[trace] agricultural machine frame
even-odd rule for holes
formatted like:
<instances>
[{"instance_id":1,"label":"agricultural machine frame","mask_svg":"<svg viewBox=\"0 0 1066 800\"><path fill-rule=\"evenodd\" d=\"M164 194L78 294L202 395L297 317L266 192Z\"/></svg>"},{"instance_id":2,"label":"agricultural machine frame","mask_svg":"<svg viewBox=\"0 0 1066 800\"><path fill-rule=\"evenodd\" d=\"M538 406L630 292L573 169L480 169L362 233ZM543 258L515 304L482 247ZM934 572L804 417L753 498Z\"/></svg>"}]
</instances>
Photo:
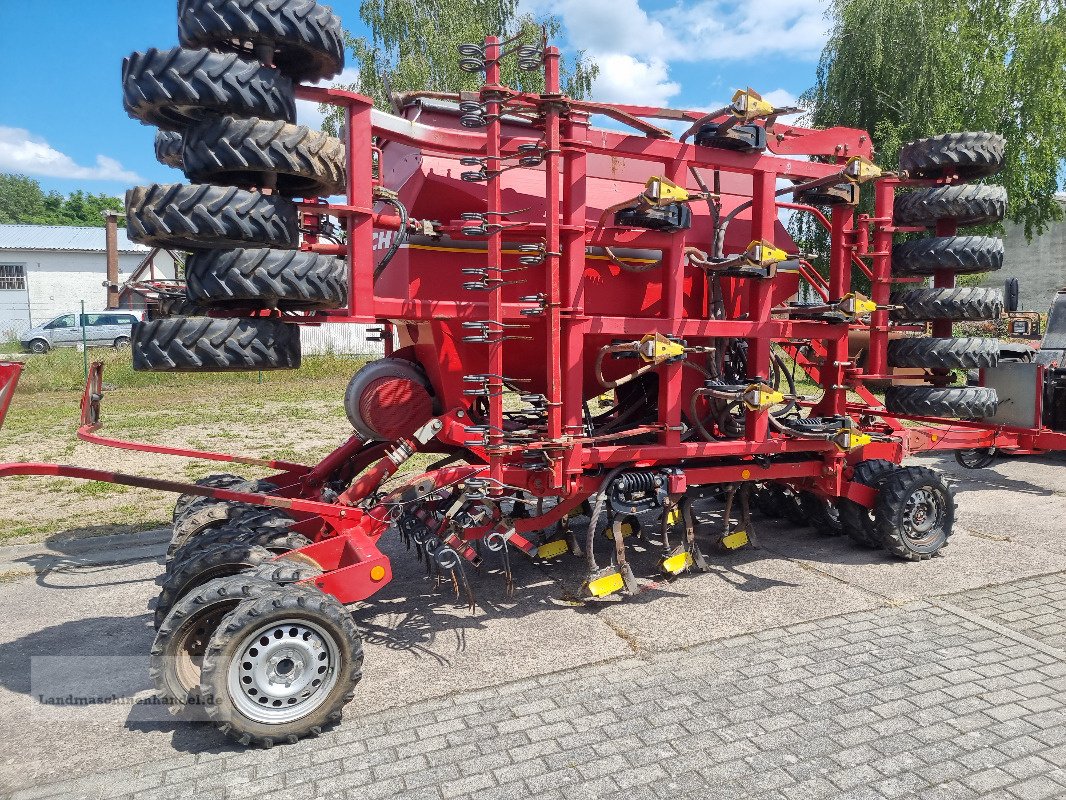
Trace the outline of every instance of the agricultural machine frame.
<instances>
[{"instance_id":1,"label":"agricultural machine frame","mask_svg":"<svg viewBox=\"0 0 1066 800\"><path fill-rule=\"evenodd\" d=\"M393 331L413 324L455 320L484 351L474 376L463 347L440 348L434 369L449 395L484 397L486 420L474 426L463 404L442 408L412 434L384 443L357 434L315 466L117 440L99 434L103 366L94 364L82 398L81 439L105 446L263 467L278 491L267 494L138 477L97 469L38 463L0 463L0 475L52 475L110 482L283 509L297 519L297 529L314 541L295 553L324 570L310 581L345 604L369 598L392 578L391 566L376 541L404 512L461 485L466 503L508 492L560 500L546 512L517 518L483 509L444 542L457 559L479 563L474 541L535 552L533 533L557 524L626 468L661 471L668 508L678 508L690 486L775 481L872 508L876 490L850 479L853 464L878 457L898 464L909 452L997 447L1026 452L1066 449L1066 435L1042 427L1039 406L1031 427L889 415L864 383L893 377L886 361L890 288L903 280L890 274L892 234L918 229L893 225L893 198L898 187L936 184L876 170L869 134L849 128L807 129L760 117L769 136L768 150L751 153L701 146L673 138L656 120L685 124L729 120L729 115L576 101L561 94L559 50L543 48L544 95L517 92L500 85L500 62L507 44L490 36L478 50L487 80L479 93L422 96L457 103L480 118L481 131L439 127L378 112L367 97L337 89L299 87L300 99L342 107L346 121L347 199L338 205L311 199L301 204L305 230L303 249L347 258L350 269L348 307L285 318L303 324L385 324L386 353L393 353ZM604 156L622 165L640 163L656 172L653 191L715 198L702 178L730 174L750 183L750 252L733 262L712 264L690 242L690 232L627 228L589 221L589 156ZM427 234L440 241L473 239L484 243L483 293L477 301L429 300L379 292L372 255L382 231ZM485 204L455 220L417 221L376 209L383 192L383 149L391 143L480 164ZM658 370L658 419L623 433L641 443L621 441L619 434L589 435L583 377L590 367L586 345L589 336L621 342ZM718 441L684 439L685 355L724 338L747 342L747 383L737 395L745 410L742 435ZM648 280L661 286L654 312L639 315L592 313L586 308L591 290L606 298L629 291L621 284L588 281L589 260L613 249L662 253ZM822 398L793 398L812 415L842 421L832 435L806 436L774 424L767 368L777 343L823 388ZM511 347L548 365L539 434L516 444L505 428L505 352ZM780 210L813 215L830 233L829 274L825 279L797 252L775 261L760 254L774 251ZM816 186L850 182L873 185L874 214L856 214L853 204L833 205L828 213L788 199L780 181ZM542 221L509 222L517 213L504 205L503 176L533 152L546 212ZM508 300L503 289L511 245L534 255L540 275L536 294ZM384 495L379 488L415 451L465 457L468 464L436 468ZM870 346L862 368L848 358L848 332L854 327L868 327ZM784 302L805 279L824 300L822 307L798 307ZM0 423L22 366L0 366ZM339 218L347 237L340 243L317 234L325 217ZM725 314L711 315L711 275L722 282ZM870 299L852 291L853 267L871 280ZM522 339L523 320L543 321L543 339ZM592 128L591 115L604 115L632 132ZM686 308L686 295L702 298L701 314ZM950 336L950 323L935 322L933 336ZM937 287L954 285L952 273L936 275ZM1043 367L1035 364L1031 379L1043 386ZM937 235L954 234L953 224L940 223ZM689 538L693 535L691 515L684 507ZM527 121L516 132L511 119Z\"/></svg>"}]
</instances>

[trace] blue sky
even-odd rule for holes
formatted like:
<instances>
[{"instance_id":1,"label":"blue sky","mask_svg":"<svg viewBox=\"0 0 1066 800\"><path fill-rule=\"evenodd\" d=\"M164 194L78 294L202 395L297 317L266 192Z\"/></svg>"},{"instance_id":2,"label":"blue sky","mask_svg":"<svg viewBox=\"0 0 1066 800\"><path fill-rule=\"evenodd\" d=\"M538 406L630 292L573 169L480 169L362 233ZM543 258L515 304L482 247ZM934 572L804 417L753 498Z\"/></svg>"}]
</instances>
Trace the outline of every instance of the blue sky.
<instances>
[{"instance_id":1,"label":"blue sky","mask_svg":"<svg viewBox=\"0 0 1066 800\"><path fill-rule=\"evenodd\" d=\"M133 184L180 180L180 174L154 161L154 130L126 117L121 105L120 72L122 58L133 50L176 45L175 0L56 0L31 4L0 0L0 172L22 172L38 179L45 188L68 192L76 188L118 194ZM554 13L563 20L564 34L561 47L586 50L602 68L593 96L607 101L709 108L723 105L737 88L752 86L779 104L787 104L812 84L826 25L823 0L761 0L757 3L708 0L521 0L522 6L538 14ZM341 0L332 4L349 29L359 32L358 0ZM319 117L313 108L303 105L300 121L314 124Z\"/></svg>"}]
</instances>

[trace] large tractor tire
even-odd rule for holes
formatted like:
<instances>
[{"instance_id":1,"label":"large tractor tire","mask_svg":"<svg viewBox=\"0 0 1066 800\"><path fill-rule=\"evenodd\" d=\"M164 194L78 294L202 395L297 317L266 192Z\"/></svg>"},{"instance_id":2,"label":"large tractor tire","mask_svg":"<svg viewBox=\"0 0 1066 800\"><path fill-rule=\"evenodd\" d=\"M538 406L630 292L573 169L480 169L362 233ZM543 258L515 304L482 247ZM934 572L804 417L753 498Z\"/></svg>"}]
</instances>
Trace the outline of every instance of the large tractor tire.
<instances>
[{"instance_id":1,"label":"large tractor tire","mask_svg":"<svg viewBox=\"0 0 1066 800\"><path fill-rule=\"evenodd\" d=\"M202 699L199 695L202 659L210 638L224 617L243 601L257 598L284 585L315 577L320 571L307 566L268 562L257 569L210 581L189 593L175 604L159 628L152 647L149 670L159 697L174 715L192 709L201 713L186 714L186 718L207 719L201 708Z\"/></svg>"},{"instance_id":2,"label":"large tractor tire","mask_svg":"<svg viewBox=\"0 0 1066 800\"><path fill-rule=\"evenodd\" d=\"M932 275L941 270L949 270L957 274L972 274L1000 270L1003 264L1004 245L1002 240L994 237L968 236L934 237L910 240L893 246L891 263L893 274L899 276L921 276Z\"/></svg>"},{"instance_id":3,"label":"large tractor tire","mask_svg":"<svg viewBox=\"0 0 1066 800\"><path fill-rule=\"evenodd\" d=\"M340 720L343 707L351 700L362 673L363 653L359 632L351 616L338 601L320 591L284 586L259 598L241 603L222 620L209 642L202 663L200 693L213 701L206 706L208 714L222 732L244 745L269 746L320 734L323 728Z\"/></svg>"},{"instance_id":4,"label":"large tractor tire","mask_svg":"<svg viewBox=\"0 0 1066 800\"><path fill-rule=\"evenodd\" d=\"M945 387L913 386L892 386L886 390L885 403L888 413L912 416L965 419L979 419L993 416L998 408L998 397L995 389L982 387Z\"/></svg>"},{"instance_id":5,"label":"large tractor tire","mask_svg":"<svg viewBox=\"0 0 1066 800\"><path fill-rule=\"evenodd\" d=\"M297 369L301 362L301 351L299 326L267 318L221 319L194 317L183 318L177 317L136 324L133 330L133 368L138 371L221 372Z\"/></svg>"},{"instance_id":6,"label":"large tractor tire","mask_svg":"<svg viewBox=\"0 0 1066 800\"><path fill-rule=\"evenodd\" d=\"M284 310L327 309L345 306L348 299L348 267L344 259L303 251L260 249L226 249L194 252L186 262L187 293L191 301L211 308L274 307Z\"/></svg>"},{"instance_id":7,"label":"large tractor tire","mask_svg":"<svg viewBox=\"0 0 1066 800\"><path fill-rule=\"evenodd\" d=\"M236 41L245 49L263 44L273 46L273 64L294 80L313 82L334 77L344 68L345 54L341 22L331 9L312 0L178 0L179 40L184 46L231 49Z\"/></svg>"},{"instance_id":8,"label":"large tractor tire","mask_svg":"<svg viewBox=\"0 0 1066 800\"><path fill-rule=\"evenodd\" d=\"M875 548L880 546L872 509L867 508L847 498L841 498L838 502L841 523L844 532L857 544L864 547ZM852 481L876 489L884 478L896 470L896 465L889 461L881 459L871 459L859 463L854 469Z\"/></svg>"},{"instance_id":9,"label":"large tractor tire","mask_svg":"<svg viewBox=\"0 0 1066 800\"><path fill-rule=\"evenodd\" d=\"M955 220L959 226L983 225L997 223L1004 218L1007 207L1007 191L1002 186L961 184L920 189L896 196L894 206L894 218L897 225L908 226L934 227L941 220Z\"/></svg>"},{"instance_id":10,"label":"large tractor tire","mask_svg":"<svg viewBox=\"0 0 1066 800\"><path fill-rule=\"evenodd\" d=\"M175 604L191 591L215 579L233 576L249 569L253 569L273 560L276 554L262 547L237 543L219 545L204 551L195 553L192 557L172 566L172 570L164 578L154 606L154 626L158 630Z\"/></svg>"},{"instance_id":11,"label":"large tractor tire","mask_svg":"<svg viewBox=\"0 0 1066 800\"><path fill-rule=\"evenodd\" d=\"M917 561L929 559L947 545L952 532L955 513L954 492L939 473L924 467L906 467L895 470L880 482L878 502L873 514L880 544L891 554L904 560Z\"/></svg>"},{"instance_id":12,"label":"large tractor tire","mask_svg":"<svg viewBox=\"0 0 1066 800\"><path fill-rule=\"evenodd\" d=\"M996 339L972 337L962 338L939 338L911 337L889 341L887 355L889 367L945 369L971 369L994 368L998 363L1001 345Z\"/></svg>"},{"instance_id":13,"label":"large tractor tire","mask_svg":"<svg viewBox=\"0 0 1066 800\"><path fill-rule=\"evenodd\" d=\"M999 134L987 132L961 132L943 134L921 139L905 145L901 148L899 159L900 171L905 172L912 178L939 178L955 175L965 182L998 173L1004 166L1005 138Z\"/></svg>"},{"instance_id":14,"label":"large tractor tire","mask_svg":"<svg viewBox=\"0 0 1066 800\"><path fill-rule=\"evenodd\" d=\"M185 133L183 159L185 173L191 182L246 187L272 186L275 179L278 192L286 196L308 198L345 194L346 186L346 162L345 147L341 140L302 126L279 121L225 116L210 118L201 124L190 127Z\"/></svg>"},{"instance_id":15,"label":"large tractor tire","mask_svg":"<svg viewBox=\"0 0 1066 800\"><path fill-rule=\"evenodd\" d=\"M929 288L892 292L889 304L898 307L891 312L891 320L898 322L918 322L938 320L954 320L977 321L998 319L1004 311L1004 297L1000 289L969 287L965 288Z\"/></svg>"},{"instance_id":16,"label":"large tractor tire","mask_svg":"<svg viewBox=\"0 0 1066 800\"><path fill-rule=\"evenodd\" d=\"M234 188L195 184L155 184L128 190L126 196L127 232L131 240L148 246L175 249L193 249L239 247L268 247L295 250L299 241L299 218L295 204L290 200L278 195L268 195Z\"/></svg>"},{"instance_id":17,"label":"large tractor tire","mask_svg":"<svg viewBox=\"0 0 1066 800\"><path fill-rule=\"evenodd\" d=\"M131 117L166 130L180 131L212 114L226 114L296 122L295 94L292 81L278 70L230 53L219 53L204 49L177 48L166 50L152 48L144 52L135 52L123 61L122 76L124 108Z\"/></svg>"},{"instance_id":18,"label":"large tractor tire","mask_svg":"<svg viewBox=\"0 0 1066 800\"><path fill-rule=\"evenodd\" d=\"M154 145L156 157L160 163L178 169L183 169L183 162L182 153L183 143L182 134L174 131L159 130L156 134Z\"/></svg>"}]
</instances>

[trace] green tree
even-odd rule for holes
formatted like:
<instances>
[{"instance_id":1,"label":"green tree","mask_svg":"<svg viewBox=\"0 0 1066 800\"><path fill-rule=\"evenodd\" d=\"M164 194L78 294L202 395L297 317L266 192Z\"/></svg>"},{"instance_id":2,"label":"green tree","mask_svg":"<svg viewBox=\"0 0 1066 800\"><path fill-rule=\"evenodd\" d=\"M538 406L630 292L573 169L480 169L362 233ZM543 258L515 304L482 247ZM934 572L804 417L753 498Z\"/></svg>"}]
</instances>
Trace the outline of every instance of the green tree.
<instances>
[{"instance_id":1,"label":"green tree","mask_svg":"<svg viewBox=\"0 0 1066 800\"><path fill-rule=\"evenodd\" d=\"M829 15L833 26L817 70L817 84L802 97L815 126L844 125L866 129L872 134L879 164L891 170L897 165L900 147L906 142L941 132L984 130L1002 133L1006 140L1006 165L1001 174L988 180L1005 184L1009 195L1009 219L1023 225L1029 238L1063 215L1053 195L1063 183L1063 159L1066 154L1066 5L1056 0L833 0Z\"/></svg>"},{"instance_id":2,"label":"green tree","mask_svg":"<svg viewBox=\"0 0 1066 800\"><path fill-rule=\"evenodd\" d=\"M22 175L0 174L0 224L21 224L64 225L102 227L105 223L103 212L107 210L121 211L124 206L121 199L100 193L95 194L76 190L67 197L56 191L45 193L39 182Z\"/></svg>"},{"instance_id":3,"label":"green tree","mask_svg":"<svg viewBox=\"0 0 1066 800\"><path fill-rule=\"evenodd\" d=\"M543 32L551 40L560 31L560 22L554 17L538 20L531 15L519 13L517 0L362 0L359 16L369 29L369 37L347 37L348 46L354 54L359 71L359 82L346 88L372 97L379 108L390 110L389 92L422 91L451 92L472 91L481 87L482 75L460 70L457 45L461 43L482 43L487 35L499 35L506 39L521 35L527 44L539 44ZM578 99L587 96L598 69L579 52L574 58L563 59L562 70L564 92ZM519 69L514 56L501 62L503 84L534 93L543 91L543 76L539 71L527 72ZM324 129L334 134L338 128L339 113L333 112L327 118Z\"/></svg>"}]
</instances>

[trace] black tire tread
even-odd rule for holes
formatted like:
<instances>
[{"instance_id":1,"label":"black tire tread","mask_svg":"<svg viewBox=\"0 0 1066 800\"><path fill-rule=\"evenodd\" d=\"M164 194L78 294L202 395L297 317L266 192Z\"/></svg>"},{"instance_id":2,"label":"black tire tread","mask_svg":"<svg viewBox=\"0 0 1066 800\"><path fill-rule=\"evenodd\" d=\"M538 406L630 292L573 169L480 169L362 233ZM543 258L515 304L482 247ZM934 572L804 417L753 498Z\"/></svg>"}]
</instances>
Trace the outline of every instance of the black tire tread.
<instances>
[{"instance_id":1,"label":"black tire tread","mask_svg":"<svg viewBox=\"0 0 1066 800\"><path fill-rule=\"evenodd\" d=\"M191 301L209 307L240 307L268 305L283 309L325 309L345 306L348 298L348 267L345 260L312 252L264 249L227 249L195 252L186 262L187 293Z\"/></svg>"},{"instance_id":2,"label":"black tire tread","mask_svg":"<svg viewBox=\"0 0 1066 800\"><path fill-rule=\"evenodd\" d=\"M872 510L865 507L847 498L841 498L838 503L843 531L858 545L868 548L881 547L874 522ZM896 470L897 465L885 459L870 459L855 465L852 481L876 489L883 478Z\"/></svg>"},{"instance_id":3,"label":"black tire tread","mask_svg":"<svg viewBox=\"0 0 1066 800\"><path fill-rule=\"evenodd\" d=\"M886 551L898 558L911 561L927 560L948 545L953 526L956 507L953 488L937 472L925 467L912 466L898 468L880 482L878 502L873 515L879 542ZM922 483L937 483L943 489L947 500L947 523L943 538L938 542L916 549L901 533L896 524L899 509L904 505L916 486Z\"/></svg>"},{"instance_id":4,"label":"black tire tread","mask_svg":"<svg viewBox=\"0 0 1066 800\"><path fill-rule=\"evenodd\" d=\"M210 474L195 481L195 485L214 488L230 488L242 483L246 482L247 478L231 473ZM176 522L191 507L203 501L210 502L214 499L212 498L191 494L181 494L175 503L173 514L173 521Z\"/></svg>"},{"instance_id":5,"label":"black tire tread","mask_svg":"<svg viewBox=\"0 0 1066 800\"><path fill-rule=\"evenodd\" d=\"M934 227L938 221L948 219L956 220L959 226L983 225L997 223L1005 217L1007 206L1007 193L1005 187L994 185L979 185L958 184L919 189L906 193L896 195L894 205L894 218L897 225L908 226Z\"/></svg>"},{"instance_id":6,"label":"black tire tread","mask_svg":"<svg viewBox=\"0 0 1066 800\"><path fill-rule=\"evenodd\" d=\"M959 132L942 134L910 142L901 148L899 159L900 170L907 173L911 178L939 178L953 173L966 181L997 174L1004 166L1005 139L1002 135L989 132Z\"/></svg>"},{"instance_id":7,"label":"black tire tread","mask_svg":"<svg viewBox=\"0 0 1066 800\"><path fill-rule=\"evenodd\" d=\"M279 195L267 195L231 187L219 187L201 184L153 184L128 190L126 196L127 232L131 240L148 246L175 249L190 249L255 246L295 250L299 241L299 223L297 209L292 201Z\"/></svg>"},{"instance_id":8,"label":"black tire tread","mask_svg":"<svg viewBox=\"0 0 1066 800\"><path fill-rule=\"evenodd\" d=\"M892 273L898 276L917 276L932 275L941 270L949 270L957 274L973 274L999 270L1003 267L1004 253L1004 240L995 237L973 236L952 236L948 237L933 237L917 239L894 245L892 251Z\"/></svg>"},{"instance_id":9,"label":"black tire tread","mask_svg":"<svg viewBox=\"0 0 1066 800\"><path fill-rule=\"evenodd\" d=\"M999 341L995 339L976 337L952 338L909 337L888 341L888 366L907 368L956 369L972 369L993 368L998 364L1000 349Z\"/></svg>"},{"instance_id":10,"label":"black tire tread","mask_svg":"<svg viewBox=\"0 0 1066 800\"><path fill-rule=\"evenodd\" d=\"M275 120L224 116L211 118L189 128L184 135L183 163L186 175L192 182L249 187L266 185L264 175L276 175L277 191L283 195L307 198L344 194L346 187L346 148L341 140L302 126Z\"/></svg>"},{"instance_id":11,"label":"black tire tread","mask_svg":"<svg viewBox=\"0 0 1066 800\"><path fill-rule=\"evenodd\" d=\"M297 369L301 362L300 326L265 318L220 319L201 317L173 317L135 324L133 330L133 369L140 371L216 372Z\"/></svg>"},{"instance_id":12,"label":"black tire tread","mask_svg":"<svg viewBox=\"0 0 1066 800\"><path fill-rule=\"evenodd\" d=\"M296 122L295 94L292 81L278 70L233 53L220 53L205 49L186 49L181 47L164 50L152 48L144 52L135 52L124 60L122 70L123 100L125 109L131 117L166 130L180 131L209 114L230 114Z\"/></svg>"},{"instance_id":13,"label":"black tire tread","mask_svg":"<svg viewBox=\"0 0 1066 800\"><path fill-rule=\"evenodd\" d=\"M175 565L192 557L195 553L205 551L221 544L236 544L261 546L277 555L304 547L312 543L309 538L286 527L245 527L238 522L236 525L217 528L185 542L173 552L168 566Z\"/></svg>"},{"instance_id":14,"label":"black tire tread","mask_svg":"<svg viewBox=\"0 0 1066 800\"><path fill-rule=\"evenodd\" d=\"M984 387L940 387L918 386L893 386L886 389L885 400L886 409L889 414L942 418L977 419L994 416L998 408L998 397L995 389Z\"/></svg>"},{"instance_id":15,"label":"black tire tread","mask_svg":"<svg viewBox=\"0 0 1066 800\"><path fill-rule=\"evenodd\" d=\"M315 81L332 78L344 68L345 51L341 21L329 7L312 0L179 0L179 39L183 45L229 48L235 39L245 43L272 42L275 48L274 64L295 81Z\"/></svg>"},{"instance_id":16,"label":"black tire tread","mask_svg":"<svg viewBox=\"0 0 1066 800\"><path fill-rule=\"evenodd\" d=\"M154 145L157 160L164 165L183 170L183 140L180 132L161 130L156 133Z\"/></svg>"},{"instance_id":17,"label":"black tire tread","mask_svg":"<svg viewBox=\"0 0 1066 800\"><path fill-rule=\"evenodd\" d=\"M926 288L893 292L889 301L891 305L902 307L891 311L891 320L899 322L915 322L935 320L953 320L978 321L999 319L1004 309L1003 291L995 288L973 287L955 288Z\"/></svg>"}]
</instances>

